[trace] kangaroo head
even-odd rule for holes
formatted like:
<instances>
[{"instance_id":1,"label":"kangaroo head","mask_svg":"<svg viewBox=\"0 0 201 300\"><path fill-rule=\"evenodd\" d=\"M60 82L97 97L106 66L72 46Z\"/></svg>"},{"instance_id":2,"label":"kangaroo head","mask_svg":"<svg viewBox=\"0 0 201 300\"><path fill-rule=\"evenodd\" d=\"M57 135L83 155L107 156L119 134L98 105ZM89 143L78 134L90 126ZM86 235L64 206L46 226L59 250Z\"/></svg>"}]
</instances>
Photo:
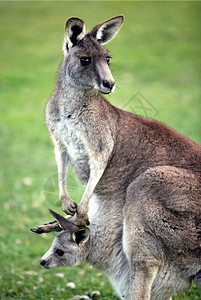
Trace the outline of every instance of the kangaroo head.
<instances>
[{"instance_id":1,"label":"kangaroo head","mask_svg":"<svg viewBox=\"0 0 201 300\"><path fill-rule=\"evenodd\" d=\"M54 267L63 266L73 266L78 264L82 262L87 258L89 250L89 233L90 233L88 228L80 228L75 224L51 210L50 209L50 213L56 218L63 230L62 232L55 237L52 244L50 248L44 255L41 259L40 263L43 268L49 269Z\"/></svg>"},{"instance_id":2,"label":"kangaroo head","mask_svg":"<svg viewBox=\"0 0 201 300\"><path fill-rule=\"evenodd\" d=\"M64 55L64 65L66 77L70 78L70 83L73 84L82 89L94 89L106 94L115 90L115 83L109 67L110 53L102 46L110 41L118 32L122 24L124 19L122 15L119 15L95 26L91 31L85 33L85 24L81 19L73 17L67 20L65 30L65 35L63 47Z\"/></svg>"}]
</instances>

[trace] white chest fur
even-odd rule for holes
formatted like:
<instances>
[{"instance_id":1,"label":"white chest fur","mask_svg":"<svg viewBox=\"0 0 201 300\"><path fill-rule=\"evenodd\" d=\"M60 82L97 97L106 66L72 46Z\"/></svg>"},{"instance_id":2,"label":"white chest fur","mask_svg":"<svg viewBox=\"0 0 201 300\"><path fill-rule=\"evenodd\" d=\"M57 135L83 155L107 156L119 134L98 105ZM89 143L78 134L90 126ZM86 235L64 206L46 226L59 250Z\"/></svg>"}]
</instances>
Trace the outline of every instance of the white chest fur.
<instances>
[{"instance_id":1,"label":"white chest fur","mask_svg":"<svg viewBox=\"0 0 201 300\"><path fill-rule=\"evenodd\" d=\"M89 170L89 153L86 141L85 142L84 133L83 134L78 125L69 120L64 120L66 119L62 118L56 125L52 134L52 138L54 142L60 145L66 149L68 156L70 162L76 174L81 181L86 184L88 180L90 171Z\"/></svg>"}]
</instances>

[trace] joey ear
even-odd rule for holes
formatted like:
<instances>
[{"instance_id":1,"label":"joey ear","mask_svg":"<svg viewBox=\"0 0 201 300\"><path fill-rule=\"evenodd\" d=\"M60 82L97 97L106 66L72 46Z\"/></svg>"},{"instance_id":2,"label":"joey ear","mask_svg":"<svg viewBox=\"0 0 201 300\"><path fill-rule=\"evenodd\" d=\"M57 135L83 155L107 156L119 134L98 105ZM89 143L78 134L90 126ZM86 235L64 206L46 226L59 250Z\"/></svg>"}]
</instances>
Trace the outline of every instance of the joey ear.
<instances>
[{"instance_id":1,"label":"joey ear","mask_svg":"<svg viewBox=\"0 0 201 300\"><path fill-rule=\"evenodd\" d=\"M85 243L89 240L90 232L89 228L86 227L86 228L81 229L77 231L73 232L72 236L73 240L78 244L76 245L79 245L83 243Z\"/></svg>"},{"instance_id":2,"label":"joey ear","mask_svg":"<svg viewBox=\"0 0 201 300\"><path fill-rule=\"evenodd\" d=\"M78 230L79 227L75 224L62 216L53 211L54 210L49 209L50 214L58 221L63 230L67 230L72 231Z\"/></svg>"},{"instance_id":3,"label":"joey ear","mask_svg":"<svg viewBox=\"0 0 201 300\"><path fill-rule=\"evenodd\" d=\"M82 39L84 37L86 29L85 26L84 22L80 19L75 17L72 17L67 20L65 28L65 34L64 45L63 47L64 53L72 47L76 45L78 41Z\"/></svg>"},{"instance_id":4,"label":"joey ear","mask_svg":"<svg viewBox=\"0 0 201 300\"><path fill-rule=\"evenodd\" d=\"M99 24L95 27L88 33L91 35L102 45L107 43L112 39L113 39L120 29L122 25L124 20L124 16L122 15L118 15L100 24Z\"/></svg>"}]
</instances>

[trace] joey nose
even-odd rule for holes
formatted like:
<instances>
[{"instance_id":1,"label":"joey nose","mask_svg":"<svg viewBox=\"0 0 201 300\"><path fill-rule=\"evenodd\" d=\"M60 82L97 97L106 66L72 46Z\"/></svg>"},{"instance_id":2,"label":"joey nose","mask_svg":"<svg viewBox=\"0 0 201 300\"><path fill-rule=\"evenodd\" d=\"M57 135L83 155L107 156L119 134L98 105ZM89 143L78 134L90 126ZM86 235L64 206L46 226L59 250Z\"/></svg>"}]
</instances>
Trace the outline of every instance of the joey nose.
<instances>
[{"instance_id":1,"label":"joey nose","mask_svg":"<svg viewBox=\"0 0 201 300\"><path fill-rule=\"evenodd\" d=\"M41 260L40 263L41 266L44 267L46 263L46 261L45 260Z\"/></svg>"},{"instance_id":2,"label":"joey nose","mask_svg":"<svg viewBox=\"0 0 201 300\"><path fill-rule=\"evenodd\" d=\"M113 86L114 88L115 82L113 81L103 80L102 85L103 83L103 87L107 88L111 90L112 90Z\"/></svg>"}]
</instances>

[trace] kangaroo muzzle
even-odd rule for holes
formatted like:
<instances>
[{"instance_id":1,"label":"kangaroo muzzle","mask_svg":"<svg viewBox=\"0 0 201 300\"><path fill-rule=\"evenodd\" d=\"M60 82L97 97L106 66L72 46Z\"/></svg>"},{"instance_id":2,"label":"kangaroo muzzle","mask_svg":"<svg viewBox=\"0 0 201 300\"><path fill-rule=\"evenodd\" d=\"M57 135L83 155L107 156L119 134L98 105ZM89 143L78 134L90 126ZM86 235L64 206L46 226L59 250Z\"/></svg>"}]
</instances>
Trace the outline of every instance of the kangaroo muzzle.
<instances>
[{"instance_id":1,"label":"kangaroo muzzle","mask_svg":"<svg viewBox=\"0 0 201 300\"><path fill-rule=\"evenodd\" d=\"M111 81L107 80L103 80L102 83L102 92L107 94L107 93L109 94L110 92L114 92L115 88L115 84L114 80L109 80Z\"/></svg>"},{"instance_id":2,"label":"kangaroo muzzle","mask_svg":"<svg viewBox=\"0 0 201 300\"><path fill-rule=\"evenodd\" d=\"M97 79L98 77L97 84L98 86L94 87L97 89L102 93L107 94L114 92L115 88L115 82L108 65L104 62L99 62L97 66Z\"/></svg>"}]
</instances>

